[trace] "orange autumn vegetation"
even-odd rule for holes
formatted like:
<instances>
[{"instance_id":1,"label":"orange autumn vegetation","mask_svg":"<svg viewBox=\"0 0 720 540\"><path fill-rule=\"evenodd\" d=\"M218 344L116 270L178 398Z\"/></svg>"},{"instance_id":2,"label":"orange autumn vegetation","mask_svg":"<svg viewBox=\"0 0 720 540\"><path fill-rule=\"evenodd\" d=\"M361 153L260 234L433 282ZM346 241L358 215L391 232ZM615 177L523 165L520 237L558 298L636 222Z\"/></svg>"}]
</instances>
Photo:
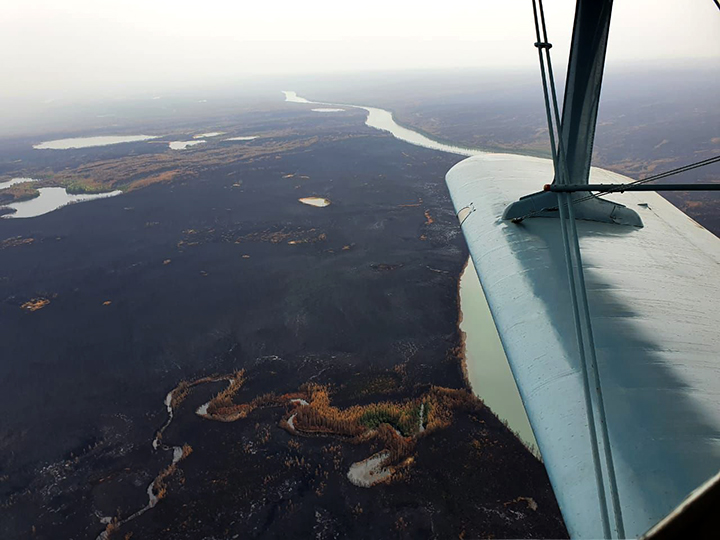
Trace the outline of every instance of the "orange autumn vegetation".
<instances>
[{"instance_id":1,"label":"orange autumn vegetation","mask_svg":"<svg viewBox=\"0 0 720 540\"><path fill-rule=\"evenodd\" d=\"M349 438L354 442L367 441L374 438L383 444L384 449L390 453L387 463L395 463L407 457L414 449L416 439L420 436L450 425L454 410L478 408L480 404L468 391L462 390L433 387L422 397L400 403L394 402L383 402L340 409L331 405L327 387L316 385L309 385L305 388L308 395L308 405L298 407L290 413L293 417L292 428L285 419L283 426L295 433L307 435L328 435ZM421 407L423 431L421 430Z\"/></svg>"},{"instance_id":2,"label":"orange autumn vegetation","mask_svg":"<svg viewBox=\"0 0 720 540\"><path fill-rule=\"evenodd\" d=\"M182 447L182 454L180 459L170 465L162 471L160 473L156 478L154 485L154 490L158 499L164 499L167 495L167 479L177 471L177 467L179 463L192 453L193 449L190 445L184 444Z\"/></svg>"},{"instance_id":3,"label":"orange autumn vegetation","mask_svg":"<svg viewBox=\"0 0 720 540\"><path fill-rule=\"evenodd\" d=\"M208 404L207 411L207 416L212 419L221 421L230 422L247 417L248 414L257 408L272 406L280 406L290 402L293 399L299 399L305 396L298 394L286 394L282 396L278 396L273 393L264 394L255 398L247 403L234 403L233 398L238 391L242 388L246 380L244 370L240 370L231 377L225 377L231 381L228 387L214 396ZM198 385L200 381L191 382L191 386Z\"/></svg>"},{"instance_id":4,"label":"orange autumn vegetation","mask_svg":"<svg viewBox=\"0 0 720 540\"><path fill-rule=\"evenodd\" d=\"M233 400L246 381L245 370L241 370L231 375L207 377L189 383L183 382L178 385L173 394L173 405L182 401L192 387L203 382L230 380L228 387L216 394L208 404L205 417L212 420L230 422L245 418L256 408L285 406L288 410L279 425L294 435L339 437L354 443L376 441L390 454L384 465L397 464L407 468L412 462L411 456L418 438L451 425L455 410L473 410L483 406L481 402L465 389L455 389L433 386L422 396L401 402L387 401L341 408L332 405L330 387L313 383L303 385L299 392L280 395L272 393L264 394L244 403L237 403Z\"/></svg>"},{"instance_id":5,"label":"orange autumn vegetation","mask_svg":"<svg viewBox=\"0 0 720 540\"><path fill-rule=\"evenodd\" d=\"M23 310L31 312L37 311L43 308L49 304L50 300L46 298L39 297L30 300L22 304L21 307Z\"/></svg>"}]
</instances>

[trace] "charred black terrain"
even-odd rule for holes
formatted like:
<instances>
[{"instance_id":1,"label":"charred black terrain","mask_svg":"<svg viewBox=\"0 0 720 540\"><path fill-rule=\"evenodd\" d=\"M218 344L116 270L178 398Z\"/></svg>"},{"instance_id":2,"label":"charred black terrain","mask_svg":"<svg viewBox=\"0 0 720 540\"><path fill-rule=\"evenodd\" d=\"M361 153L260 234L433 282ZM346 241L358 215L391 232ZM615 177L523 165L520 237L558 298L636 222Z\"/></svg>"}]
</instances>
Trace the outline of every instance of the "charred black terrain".
<instances>
[{"instance_id":1,"label":"charred black terrain","mask_svg":"<svg viewBox=\"0 0 720 540\"><path fill-rule=\"evenodd\" d=\"M352 484L347 477L349 466L384 448L381 441L328 432L293 433L281 427L290 405L273 397L321 387L337 410L380 403L400 404L448 389L464 389L458 326L458 278L468 255L444 183L444 174L459 158L410 146L364 126L362 111L323 115L289 108L235 120L273 130L273 145L252 154L223 155L220 141L187 153L215 152L210 159L185 160L172 176L117 197L70 206L36 218L0 221L0 408L0 535L4 538L207 538L336 538L561 537L567 535L543 466L481 402L460 396L453 410L435 410L440 423L417 434L408 451L398 457L391 480L367 488ZM230 399L237 405L271 393L243 417L229 423L204 419L195 410L228 385L225 381L207 382L172 397L173 416L155 450L151 442L168 420L165 396L182 382L244 370L246 382ZM43 171L59 171L97 160L122 158L122 147L41 155ZM168 151L163 146L140 143L122 146L142 159ZM326 197L332 203L323 209L299 203L299 197ZM22 142L24 167L32 168L33 153ZM157 502L145 512L127 519L148 505L151 482ZM173 466L174 447L186 448ZM11 168L5 151L3 171Z\"/></svg>"}]
</instances>

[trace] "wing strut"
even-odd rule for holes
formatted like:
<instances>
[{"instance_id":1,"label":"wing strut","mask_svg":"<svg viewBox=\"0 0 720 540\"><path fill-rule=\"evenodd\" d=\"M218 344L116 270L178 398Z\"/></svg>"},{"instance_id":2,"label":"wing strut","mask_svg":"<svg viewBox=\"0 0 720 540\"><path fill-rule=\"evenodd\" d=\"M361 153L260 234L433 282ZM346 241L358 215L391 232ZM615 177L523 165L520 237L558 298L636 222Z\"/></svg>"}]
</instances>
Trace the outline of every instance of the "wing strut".
<instances>
[{"instance_id":1,"label":"wing strut","mask_svg":"<svg viewBox=\"0 0 720 540\"><path fill-rule=\"evenodd\" d=\"M588 182L606 52L613 0L578 0L576 9L563 106L560 138L565 149L568 174L567 183L584 184Z\"/></svg>"},{"instance_id":2,"label":"wing strut","mask_svg":"<svg viewBox=\"0 0 720 540\"><path fill-rule=\"evenodd\" d=\"M562 156L553 156L556 174L553 184L588 184L589 175L608 38L613 0L577 0L561 121L557 120L558 154L564 154L565 167L557 168L557 162ZM577 219L605 222L642 227L642 221L636 212L620 204L592 197L581 200L573 196L572 201ZM559 217L557 199L550 193L540 191L522 198L509 206L503 214L503 219L518 221L531 217ZM549 50L552 46L548 41L544 25L544 14L540 2L540 17L543 23L544 40L540 40L540 32L536 32L538 40L535 44L540 54L541 70L543 66L542 51L546 55L555 115L559 117ZM551 148L555 146L554 135L551 128ZM550 114L550 104L546 97L546 109ZM547 85L544 80L543 87L547 93Z\"/></svg>"}]
</instances>

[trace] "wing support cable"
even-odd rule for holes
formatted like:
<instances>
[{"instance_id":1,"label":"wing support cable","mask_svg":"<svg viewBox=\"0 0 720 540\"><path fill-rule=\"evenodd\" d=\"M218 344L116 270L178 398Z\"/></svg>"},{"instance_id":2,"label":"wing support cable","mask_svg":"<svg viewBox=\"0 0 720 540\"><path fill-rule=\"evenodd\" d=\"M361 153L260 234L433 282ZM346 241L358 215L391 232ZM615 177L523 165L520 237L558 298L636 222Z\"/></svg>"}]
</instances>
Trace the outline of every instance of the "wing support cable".
<instances>
[{"instance_id":1,"label":"wing support cable","mask_svg":"<svg viewBox=\"0 0 720 540\"><path fill-rule=\"evenodd\" d=\"M625 536L616 478L610 443L588 302L574 211L571 195L565 192L558 192L555 196L559 207L560 221L581 369L584 396L603 534L607 538L611 537L609 512L599 448L595 414L599 425L599 436L603 447L606 472L609 482L609 493L613 510L616 537L621 539ZM539 59L555 175L558 186L568 185L570 182L550 55L551 45L548 40L542 0L532 0ZM591 374L594 387L594 397L591 391ZM542 38L539 30L542 22ZM558 134L556 145L555 128Z\"/></svg>"},{"instance_id":2,"label":"wing support cable","mask_svg":"<svg viewBox=\"0 0 720 540\"><path fill-rule=\"evenodd\" d=\"M573 199L569 202L574 205L593 199L599 200L602 196L614 193L623 193L627 191L713 191L720 190L720 183L672 184L666 184L646 185L649 183L664 178L720 162L720 154L710 158L686 165L635 181L621 184L568 184L564 185L554 184L546 184L542 190L546 192L565 192L569 193L585 191L596 192L580 198ZM544 212L557 211L560 207L557 205L535 210L521 217L512 219L516 223Z\"/></svg>"}]
</instances>

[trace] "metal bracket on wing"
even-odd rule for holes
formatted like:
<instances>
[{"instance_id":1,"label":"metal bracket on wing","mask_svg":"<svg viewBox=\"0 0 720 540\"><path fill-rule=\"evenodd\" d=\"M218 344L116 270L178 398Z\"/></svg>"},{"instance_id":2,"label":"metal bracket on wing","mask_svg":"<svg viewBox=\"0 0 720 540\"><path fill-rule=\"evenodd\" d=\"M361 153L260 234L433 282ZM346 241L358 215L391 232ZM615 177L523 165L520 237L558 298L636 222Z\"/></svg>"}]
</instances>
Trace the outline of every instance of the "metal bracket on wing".
<instances>
[{"instance_id":1,"label":"metal bracket on wing","mask_svg":"<svg viewBox=\"0 0 720 540\"><path fill-rule=\"evenodd\" d=\"M457 217L459 221L461 226L463 225L464 221L468 218L471 213L475 212L475 208L472 202L470 204L464 207L457 213Z\"/></svg>"},{"instance_id":2,"label":"metal bracket on wing","mask_svg":"<svg viewBox=\"0 0 720 540\"><path fill-rule=\"evenodd\" d=\"M621 204L596 197L590 197L574 192L571 197L576 219L639 227L643 227L642 219L635 211ZM541 191L523 197L508 206L503 213L502 219L517 222L530 217L559 217L557 193L550 191Z\"/></svg>"}]
</instances>

